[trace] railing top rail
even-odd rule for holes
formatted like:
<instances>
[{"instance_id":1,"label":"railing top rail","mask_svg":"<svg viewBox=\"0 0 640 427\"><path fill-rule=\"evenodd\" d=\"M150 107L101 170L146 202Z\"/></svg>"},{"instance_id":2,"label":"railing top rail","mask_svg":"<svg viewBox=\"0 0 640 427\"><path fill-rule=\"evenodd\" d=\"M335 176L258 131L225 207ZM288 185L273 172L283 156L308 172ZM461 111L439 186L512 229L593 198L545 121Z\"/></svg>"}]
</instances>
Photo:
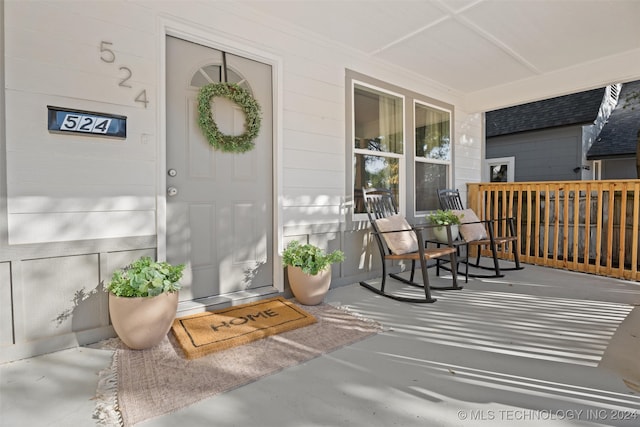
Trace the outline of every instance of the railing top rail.
<instances>
[{"instance_id":1,"label":"railing top rail","mask_svg":"<svg viewBox=\"0 0 640 427\"><path fill-rule=\"evenodd\" d=\"M511 186L515 187L537 185L547 185L551 186L562 185L591 185L612 184L627 183L631 184L640 182L640 179L616 179L614 180L586 180L564 181L530 181L508 182L488 182L466 183L467 187L481 187L486 186L507 187Z\"/></svg>"}]
</instances>

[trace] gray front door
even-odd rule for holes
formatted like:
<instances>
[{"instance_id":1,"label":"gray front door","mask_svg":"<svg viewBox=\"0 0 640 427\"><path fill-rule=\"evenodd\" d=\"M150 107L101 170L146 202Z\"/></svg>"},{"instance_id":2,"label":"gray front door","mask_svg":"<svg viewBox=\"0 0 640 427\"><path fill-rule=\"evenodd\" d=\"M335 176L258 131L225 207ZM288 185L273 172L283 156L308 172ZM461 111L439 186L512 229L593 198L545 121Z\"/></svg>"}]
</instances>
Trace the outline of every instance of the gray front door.
<instances>
[{"instance_id":1,"label":"gray front door","mask_svg":"<svg viewBox=\"0 0 640 427\"><path fill-rule=\"evenodd\" d=\"M181 301L201 300L273 284L272 245L272 193L272 85L271 66L226 53L227 81L235 83L250 91L262 108L262 122L254 149L245 153L225 153L214 149L203 135L198 125L197 97L200 86L221 81L222 75L223 55L221 51L173 37L167 36L167 145L166 149L167 185L167 260L172 263L185 263L187 267L182 282ZM244 114L241 108L228 99L216 97L212 109L216 124L224 134L232 135L244 133Z\"/></svg>"}]
</instances>

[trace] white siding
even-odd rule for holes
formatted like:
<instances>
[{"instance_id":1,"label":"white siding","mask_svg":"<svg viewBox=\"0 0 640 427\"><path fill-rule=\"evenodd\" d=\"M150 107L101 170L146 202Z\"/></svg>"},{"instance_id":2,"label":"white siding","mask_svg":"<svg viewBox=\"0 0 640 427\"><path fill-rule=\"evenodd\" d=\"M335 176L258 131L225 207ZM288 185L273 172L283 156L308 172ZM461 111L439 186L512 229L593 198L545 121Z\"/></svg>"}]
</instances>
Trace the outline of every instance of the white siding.
<instances>
[{"instance_id":1,"label":"white siding","mask_svg":"<svg viewBox=\"0 0 640 427\"><path fill-rule=\"evenodd\" d=\"M481 172L482 160L484 157L484 113L467 113L460 110L456 110L454 130L455 135L454 158L454 178L455 188L459 189L465 201L467 190L466 183L481 182Z\"/></svg>"},{"instance_id":2,"label":"white siding","mask_svg":"<svg viewBox=\"0 0 640 427\"><path fill-rule=\"evenodd\" d=\"M69 3L65 2L6 2L6 124L8 232L9 244L19 244L148 235L155 234L156 156L157 151L156 130L156 40L153 17L137 6L127 5L126 12L121 5L104 2ZM47 105L122 115L127 116L128 134L126 140L84 136L52 134L47 131ZM106 40L112 43L117 60L111 65L100 60L100 43ZM148 109L133 100L141 90L146 90L151 102ZM117 86L123 75L122 65L131 70L130 88Z\"/></svg>"}]
</instances>

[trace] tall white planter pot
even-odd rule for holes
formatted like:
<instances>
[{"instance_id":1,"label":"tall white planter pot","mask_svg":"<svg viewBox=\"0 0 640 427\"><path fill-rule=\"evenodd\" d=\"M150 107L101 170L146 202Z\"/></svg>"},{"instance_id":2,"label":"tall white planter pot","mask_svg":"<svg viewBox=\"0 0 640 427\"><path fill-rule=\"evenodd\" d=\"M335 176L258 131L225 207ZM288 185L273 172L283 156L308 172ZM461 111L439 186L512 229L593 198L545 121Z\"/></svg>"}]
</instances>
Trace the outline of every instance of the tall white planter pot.
<instances>
[{"instance_id":1,"label":"tall white planter pot","mask_svg":"<svg viewBox=\"0 0 640 427\"><path fill-rule=\"evenodd\" d=\"M168 333L176 316L178 301L178 292L165 293L152 297L118 297L109 292L109 310L112 324L119 338L131 349L140 350L150 348L159 344Z\"/></svg>"},{"instance_id":2,"label":"tall white planter pot","mask_svg":"<svg viewBox=\"0 0 640 427\"><path fill-rule=\"evenodd\" d=\"M447 230L446 226L437 227L433 228L433 232L436 239L440 242L444 243L448 243ZM452 240L457 240L459 233L459 227L456 223L450 226L451 228Z\"/></svg>"},{"instance_id":3,"label":"tall white planter pot","mask_svg":"<svg viewBox=\"0 0 640 427\"><path fill-rule=\"evenodd\" d=\"M304 305L318 305L323 301L330 287L331 277L331 266L329 266L315 275L311 275L304 273L300 267L287 266L287 270L289 282L292 292L297 301Z\"/></svg>"}]
</instances>

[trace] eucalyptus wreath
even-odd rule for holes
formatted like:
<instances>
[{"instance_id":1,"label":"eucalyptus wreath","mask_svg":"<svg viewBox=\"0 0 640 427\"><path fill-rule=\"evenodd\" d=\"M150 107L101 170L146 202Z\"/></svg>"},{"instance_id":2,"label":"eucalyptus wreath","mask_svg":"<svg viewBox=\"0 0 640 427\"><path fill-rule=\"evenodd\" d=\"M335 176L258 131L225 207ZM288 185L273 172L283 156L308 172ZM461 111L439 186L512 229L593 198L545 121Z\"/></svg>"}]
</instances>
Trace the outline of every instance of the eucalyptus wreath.
<instances>
[{"instance_id":1,"label":"eucalyptus wreath","mask_svg":"<svg viewBox=\"0 0 640 427\"><path fill-rule=\"evenodd\" d=\"M258 134L261 122L261 113L260 106L248 91L233 83L211 83L201 88L198 95L198 106L199 118L198 123L204 135L212 146L217 149L223 151L240 153L248 151L254 148L254 140ZM242 109L245 115L245 133L236 136L223 134L219 129L212 116L211 105L211 100L215 97L224 97L229 99L239 105Z\"/></svg>"}]
</instances>

